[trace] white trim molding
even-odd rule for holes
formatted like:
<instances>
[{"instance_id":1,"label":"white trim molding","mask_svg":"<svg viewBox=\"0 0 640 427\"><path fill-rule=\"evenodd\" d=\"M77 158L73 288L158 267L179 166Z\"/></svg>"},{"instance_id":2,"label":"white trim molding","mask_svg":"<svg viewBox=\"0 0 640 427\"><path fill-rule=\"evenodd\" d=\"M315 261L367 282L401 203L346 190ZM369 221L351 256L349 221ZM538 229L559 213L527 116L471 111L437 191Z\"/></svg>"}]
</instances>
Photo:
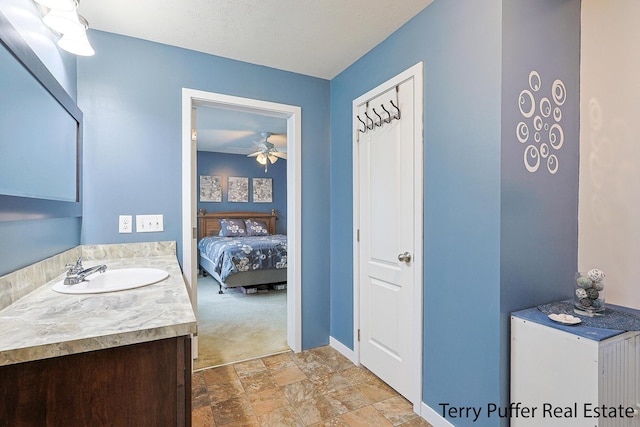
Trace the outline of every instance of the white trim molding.
<instances>
[{"instance_id":1,"label":"white trim molding","mask_svg":"<svg viewBox=\"0 0 640 427\"><path fill-rule=\"evenodd\" d=\"M421 410L419 415L428 422L434 427L456 427L448 421L443 417L436 411L426 404L427 403L421 402Z\"/></svg>"},{"instance_id":2,"label":"white trim molding","mask_svg":"<svg viewBox=\"0 0 640 427\"><path fill-rule=\"evenodd\" d=\"M295 352L302 352L302 307L301 292L302 284L301 249L301 147L302 134L301 107L227 95L186 88L182 88L182 172L183 238L183 269L190 269L183 272L194 302L195 298L197 261L195 250L191 250L195 241L194 230L196 226L195 188L196 172L192 158L191 117L193 107L213 107L259 114L287 119L287 229L288 241L287 338L288 345Z\"/></svg>"},{"instance_id":3,"label":"white trim molding","mask_svg":"<svg viewBox=\"0 0 640 427\"><path fill-rule=\"evenodd\" d=\"M414 292L413 297L415 318L413 322L416 326L412 332L413 346L412 363L412 372L415 372L415 381L412 386L412 396L404 396L414 404L414 411L419 414L422 394L423 309L423 250L424 246L423 231L423 209L424 203L423 184L424 166L423 111L424 107L423 82L423 63L419 62L408 69L353 100L352 107L353 184L353 275L354 304L353 357L354 363L359 364L360 356L360 345L358 341L358 332L360 328L359 289L359 280L360 276L358 234L360 213L359 208L359 183L358 142L360 124L357 119L358 107L371 99L408 80L413 80L414 88L413 100L414 104L414 139L415 143L414 162L414 210L415 226L413 254L415 272L414 279Z\"/></svg>"},{"instance_id":4,"label":"white trim molding","mask_svg":"<svg viewBox=\"0 0 640 427\"><path fill-rule=\"evenodd\" d=\"M359 362L354 351L350 349L335 338L330 336L329 345L356 365L359 365Z\"/></svg>"}]
</instances>

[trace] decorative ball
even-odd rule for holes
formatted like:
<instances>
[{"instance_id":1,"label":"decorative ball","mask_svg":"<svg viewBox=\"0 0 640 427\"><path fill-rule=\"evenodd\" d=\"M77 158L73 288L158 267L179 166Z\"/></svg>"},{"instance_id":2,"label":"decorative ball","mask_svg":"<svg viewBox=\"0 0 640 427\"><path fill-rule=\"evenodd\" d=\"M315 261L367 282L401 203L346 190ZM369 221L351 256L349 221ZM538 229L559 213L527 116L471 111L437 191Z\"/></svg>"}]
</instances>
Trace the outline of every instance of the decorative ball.
<instances>
[{"instance_id":1,"label":"decorative ball","mask_svg":"<svg viewBox=\"0 0 640 427\"><path fill-rule=\"evenodd\" d=\"M592 281L592 280L587 277L583 276L580 276L576 281L577 285L581 288L585 289L591 287L593 282Z\"/></svg>"},{"instance_id":2,"label":"decorative ball","mask_svg":"<svg viewBox=\"0 0 640 427\"><path fill-rule=\"evenodd\" d=\"M594 282L592 287L598 291L602 291L604 289L605 285L603 281L599 282Z\"/></svg>"},{"instance_id":3,"label":"decorative ball","mask_svg":"<svg viewBox=\"0 0 640 427\"><path fill-rule=\"evenodd\" d=\"M592 281L597 282L601 282L605 277L605 273L602 271L598 269L592 269L588 271L588 276Z\"/></svg>"},{"instance_id":4,"label":"decorative ball","mask_svg":"<svg viewBox=\"0 0 640 427\"><path fill-rule=\"evenodd\" d=\"M579 288L575 290L575 292L578 299L587 298L587 292L585 289Z\"/></svg>"},{"instance_id":5,"label":"decorative ball","mask_svg":"<svg viewBox=\"0 0 640 427\"><path fill-rule=\"evenodd\" d=\"M586 290L587 297L592 300L594 300L598 299L599 295L599 293L596 289L592 288Z\"/></svg>"},{"instance_id":6,"label":"decorative ball","mask_svg":"<svg viewBox=\"0 0 640 427\"><path fill-rule=\"evenodd\" d=\"M601 308L605 305L604 304L603 300L599 299L597 299L592 301L592 307L596 309Z\"/></svg>"},{"instance_id":7,"label":"decorative ball","mask_svg":"<svg viewBox=\"0 0 640 427\"><path fill-rule=\"evenodd\" d=\"M588 298L581 298L579 302L581 306L585 307L591 307L592 305L592 300L591 300Z\"/></svg>"}]
</instances>

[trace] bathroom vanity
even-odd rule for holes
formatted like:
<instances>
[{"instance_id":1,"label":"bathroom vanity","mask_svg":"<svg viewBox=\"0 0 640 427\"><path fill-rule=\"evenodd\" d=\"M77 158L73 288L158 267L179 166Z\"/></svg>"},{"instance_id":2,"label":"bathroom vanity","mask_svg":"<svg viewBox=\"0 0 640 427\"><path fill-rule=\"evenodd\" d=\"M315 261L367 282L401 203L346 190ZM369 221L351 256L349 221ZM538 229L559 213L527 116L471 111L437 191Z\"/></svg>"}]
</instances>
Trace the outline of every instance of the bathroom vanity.
<instances>
[{"instance_id":1,"label":"bathroom vanity","mask_svg":"<svg viewBox=\"0 0 640 427\"><path fill-rule=\"evenodd\" d=\"M61 274L26 295L19 298L0 311L0 422L0 426L191 426L191 336L196 330L196 320L175 254L175 242L168 242L166 248L164 244L107 245L79 248L87 264L105 264L111 269L134 267L147 267L165 270L170 274L165 280L143 287L110 293L71 295L54 292L51 287L64 278L64 262L59 267ZM75 249L68 257L72 262L79 252ZM7 286L0 277L0 288ZM13 278L13 285L22 280Z\"/></svg>"},{"instance_id":2,"label":"bathroom vanity","mask_svg":"<svg viewBox=\"0 0 640 427\"><path fill-rule=\"evenodd\" d=\"M70 355L0 367L0 399L3 403L0 413L0 425L13 426L191 426L191 379L190 340L188 336L182 336Z\"/></svg>"}]
</instances>

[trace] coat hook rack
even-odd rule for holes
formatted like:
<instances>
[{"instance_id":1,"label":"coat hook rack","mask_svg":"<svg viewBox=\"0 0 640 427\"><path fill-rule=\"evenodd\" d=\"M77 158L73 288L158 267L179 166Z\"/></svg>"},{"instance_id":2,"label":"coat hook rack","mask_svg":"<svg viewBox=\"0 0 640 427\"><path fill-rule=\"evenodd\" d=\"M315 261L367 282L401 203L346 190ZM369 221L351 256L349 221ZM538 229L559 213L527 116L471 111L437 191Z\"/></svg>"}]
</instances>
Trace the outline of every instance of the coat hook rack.
<instances>
[{"instance_id":1,"label":"coat hook rack","mask_svg":"<svg viewBox=\"0 0 640 427\"><path fill-rule=\"evenodd\" d=\"M358 115L356 115L357 119L364 127L358 129L360 133L365 133L370 130L373 130L378 127L382 127L384 124L388 124L395 120L401 120L401 111L399 107L398 96L399 92L399 88L397 85L395 89L396 93L396 100L388 100L391 106L388 110L382 102L379 107L386 113L386 117L384 117L374 108L371 109L373 115L377 116L377 121L373 120L371 116L368 114L369 110L369 101L366 102L365 107L364 115L366 118L366 122ZM392 113L393 109L395 109L395 113Z\"/></svg>"}]
</instances>

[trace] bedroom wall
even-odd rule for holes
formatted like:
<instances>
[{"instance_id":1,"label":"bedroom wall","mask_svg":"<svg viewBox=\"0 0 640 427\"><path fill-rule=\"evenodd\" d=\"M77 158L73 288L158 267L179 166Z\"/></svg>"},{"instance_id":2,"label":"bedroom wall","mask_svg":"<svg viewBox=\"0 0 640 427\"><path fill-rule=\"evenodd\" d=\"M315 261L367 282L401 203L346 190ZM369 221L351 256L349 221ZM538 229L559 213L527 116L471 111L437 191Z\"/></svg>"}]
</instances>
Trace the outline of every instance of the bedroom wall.
<instances>
[{"instance_id":1,"label":"bedroom wall","mask_svg":"<svg viewBox=\"0 0 640 427\"><path fill-rule=\"evenodd\" d=\"M607 275L607 302L640 309L640 295L636 278L640 276L640 194L640 170L637 165L640 160L640 146L636 140L640 130L640 86L637 81L640 59L636 49L640 34L637 23L640 12L640 2L633 0L606 1L582 0L582 10L581 141L579 232L579 248L578 265L581 272L595 267L602 269Z\"/></svg>"},{"instance_id":2,"label":"bedroom wall","mask_svg":"<svg viewBox=\"0 0 640 427\"><path fill-rule=\"evenodd\" d=\"M228 59L100 31L89 30L89 36L97 53L94 57L78 59L78 99L85 118L84 185L84 217L81 240L83 244L120 243L133 241L176 240L181 260L181 100L183 87L297 106L302 108L301 170L302 176L302 310L303 316L302 347L307 348L328 344L329 316L329 290L326 284L326 264L314 261L327 258L329 251L329 135L329 81ZM119 214L164 214L164 232L118 234L118 218Z\"/></svg>"},{"instance_id":3,"label":"bedroom wall","mask_svg":"<svg viewBox=\"0 0 640 427\"><path fill-rule=\"evenodd\" d=\"M222 177L222 202L202 202L198 196L197 209L203 208L207 212L242 211L269 212L274 208L278 216L276 223L276 233L281 234L287 234L287 200L286 161L281 159L274 164L268 166L268 170L265 174L264 167L253 158L249 158L244 155L198 151L197 158L197 175L217 175ZM249 178L249 203L229 202L227 191L228 187L226 179L231 176ZM252 178L271 178L273 186L272 193L273 203L253 203L253 196ZM198 177L198 192L200 187Z\"/></svg>"},{"instance_id":4,"label":"bedroom wall","mask_svg":"<svg viewBox=\"0 0 640 427\"><path fill-rule=\"evenodd\" d=\"M80 243L81 216L69 216L52 211L44 213L48 218L8 221L0 221L0 276L76 246ZM17 0L3 0L0 4L0 11L18 31L24 40L25 45L35 52L35 53L72 98L76 100L76 56L61 52L54 43L58 39L42 22L40 13L34 3ZM13 212L15 207L4 199L0 203L0 218L4 212ZM40 211L41 201L32 199L33 206ZM43 170L41 175L46 176L47 171ZM47 150L48 146L41 149ZM65 270L63 265L61 271Z\"/></svg>"}]
</instances>

